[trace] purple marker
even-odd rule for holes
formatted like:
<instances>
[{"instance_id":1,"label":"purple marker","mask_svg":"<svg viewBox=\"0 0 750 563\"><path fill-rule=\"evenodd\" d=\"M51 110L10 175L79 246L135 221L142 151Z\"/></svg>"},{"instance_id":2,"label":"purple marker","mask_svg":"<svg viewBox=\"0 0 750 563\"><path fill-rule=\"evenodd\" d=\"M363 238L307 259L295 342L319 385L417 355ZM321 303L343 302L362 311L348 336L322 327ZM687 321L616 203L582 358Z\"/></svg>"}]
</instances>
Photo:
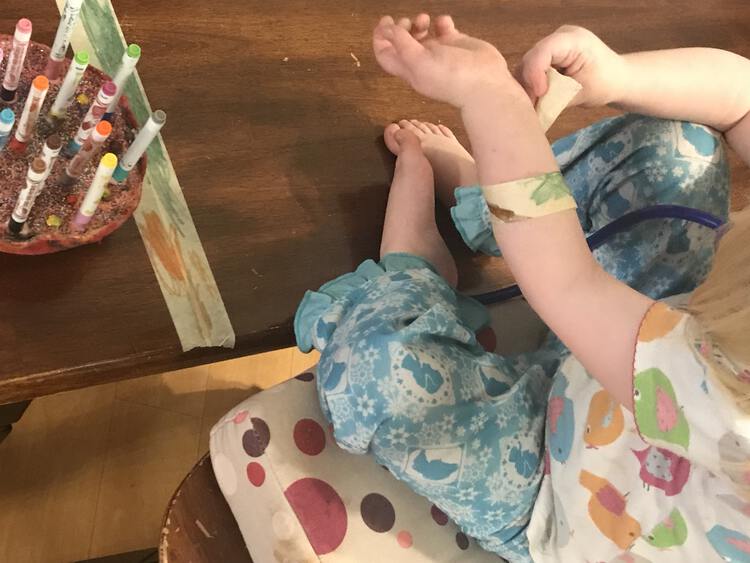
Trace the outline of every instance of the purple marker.
<instances>
[{"instance_id":1,"label":"purple marker","mask_svg":"<svg viewBox=\"0 0 750 563\"><path fill-rule=\"evenodd\" d=\"M23 18L18 21L16 26L10 54L8 58L5 75L0 92L0 98L6 102L12 102L15 98L28 47L29 46L32 30L32 24L30 20Z\"/></svg>"}]
</instances>

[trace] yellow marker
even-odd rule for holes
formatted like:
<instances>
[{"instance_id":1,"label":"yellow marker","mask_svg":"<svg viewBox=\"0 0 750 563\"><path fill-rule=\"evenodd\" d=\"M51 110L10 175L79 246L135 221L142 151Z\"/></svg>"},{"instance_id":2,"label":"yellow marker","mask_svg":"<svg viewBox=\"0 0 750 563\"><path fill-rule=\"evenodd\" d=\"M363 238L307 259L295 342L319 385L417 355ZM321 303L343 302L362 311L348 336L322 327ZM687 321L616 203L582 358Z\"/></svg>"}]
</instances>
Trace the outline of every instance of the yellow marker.
<instances>
[{"instance_id":1,"label":"yellow marker","mask_svg":"<svg viewBox=\"0 0 750 563\"><path fill-rule=\"evenodd\" d=\"M112 153L106 153L101 159L93 180L75 217L72 222L72 226L74 230L81 230L88 224L95 212L114 171L118 161L117 157Z\"/></svg>"}]
</instances>

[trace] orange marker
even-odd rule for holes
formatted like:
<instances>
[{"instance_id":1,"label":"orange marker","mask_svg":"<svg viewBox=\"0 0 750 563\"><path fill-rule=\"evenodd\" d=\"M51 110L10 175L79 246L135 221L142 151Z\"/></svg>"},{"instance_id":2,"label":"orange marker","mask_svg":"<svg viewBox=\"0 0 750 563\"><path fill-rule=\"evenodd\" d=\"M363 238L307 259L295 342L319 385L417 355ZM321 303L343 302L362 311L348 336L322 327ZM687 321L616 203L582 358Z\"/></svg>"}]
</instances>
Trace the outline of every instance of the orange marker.
<instances>
[{"instance_id":1,"label":"orange marker","mask_svg":"<svg viewBox=\"0 0 750 563\"><path fill-rule=\"evenodd\" d=\"M105 141L111 133L112 129L111 123L104 121L100 121L92 133L84 142L84 144L76 155L69 163L60 180L60 184L64 186L72 185L83 173L86 166L100 149Z\"/></svg>"}]
</instances>

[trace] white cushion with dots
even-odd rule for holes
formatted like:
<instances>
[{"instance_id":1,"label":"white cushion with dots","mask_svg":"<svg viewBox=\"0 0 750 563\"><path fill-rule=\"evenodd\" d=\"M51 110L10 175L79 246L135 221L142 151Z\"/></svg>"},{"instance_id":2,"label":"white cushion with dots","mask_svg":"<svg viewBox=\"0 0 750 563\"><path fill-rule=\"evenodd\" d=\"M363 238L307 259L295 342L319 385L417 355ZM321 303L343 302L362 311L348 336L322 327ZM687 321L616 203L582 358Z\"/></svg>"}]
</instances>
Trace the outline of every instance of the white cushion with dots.
<instances>
[{"instance_id":1,"label":"white cushion with dots","mask_svg":"<svg viewBox=\"0 0 750 563\"><path fill-rule=\"evenodd\" d=\"M458 530L442 513L395 478L369 456L356 456L339 449L334 443L319 407L312 373L307 373L276 387L253 396L236 407L212 429L210 443L211 458L218 483L232 510L253 560L257 563L275 562L346 562L450 561L497 562L499 558L482 550Z\"/></svg>"}]
</instances>

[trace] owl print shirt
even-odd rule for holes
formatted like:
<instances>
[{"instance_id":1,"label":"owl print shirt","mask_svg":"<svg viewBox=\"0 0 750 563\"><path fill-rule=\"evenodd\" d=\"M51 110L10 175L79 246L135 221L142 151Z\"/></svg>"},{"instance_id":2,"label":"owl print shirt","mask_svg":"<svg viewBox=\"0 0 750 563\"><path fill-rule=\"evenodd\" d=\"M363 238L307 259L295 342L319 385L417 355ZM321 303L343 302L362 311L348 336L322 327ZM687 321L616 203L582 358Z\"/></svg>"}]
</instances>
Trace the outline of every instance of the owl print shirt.
<instances>
[{"instance_id":1,"label":"owl print shirt","mask_svg":"<svg viewBox=\"0 0 750 563\"><path fill-rule=\"evenodd\" d=\"M556 375L548 404L545 457L545 474L527 533L534 561L653 563L699 561L750 562L750 498L741 494L740 485L750 488L750 417L737 411L723 389L713 384L709 372L717 361L740 378L750 378L750 371L731 362L698 333L694 317L657 302L647 313L640 328L635 351L633 383L634 413L617 404L574 358L568 358Z\"/></svg>"}]
</instances>

